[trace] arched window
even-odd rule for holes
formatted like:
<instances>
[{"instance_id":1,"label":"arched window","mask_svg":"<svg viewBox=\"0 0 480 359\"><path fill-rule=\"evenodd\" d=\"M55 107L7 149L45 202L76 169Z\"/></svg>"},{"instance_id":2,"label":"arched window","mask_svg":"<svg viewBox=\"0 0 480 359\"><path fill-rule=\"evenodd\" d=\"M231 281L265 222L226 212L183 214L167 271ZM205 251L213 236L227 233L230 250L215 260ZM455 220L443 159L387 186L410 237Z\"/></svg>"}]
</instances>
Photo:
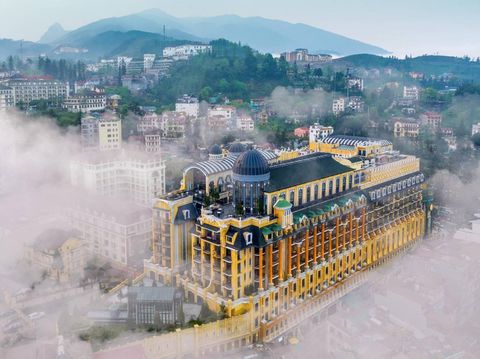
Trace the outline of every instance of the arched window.
<instances>
[{"instance_id":1,"label":"arched window","mask_svg":"<svg viewBox=\"0 0 480 359\"><path fill-rule=\"evenodd\" d=\"M348 177L344 176L342 182L342 191L346 191L347 187L347 178Z\"/></svg>"},{"instance_id":2,"label":"arched window","mask_svg":"<svg viewBox=\"0 0 480 359\"><path fill-rule=\"evenodd\" d=\"M290 191L289 198L290 203L293 205L294 205L295 199L295 193L292 189L292 191Z\"/></svg>"},{"instance_id":3,"label":"arched window","mask_svg":"<svg viewBox=\"0 0 480 359\"><path fill-rule=\"evenodd\" d=\"M357 172L357 174L355 174L355 182L353 183L358 184L360 183L360 176Z\"/></svg>"},{"instance_id":4,"label":"arched window","mask_svg":"<svg viewBox=\"0 0 480 359\"><path fill-rule=\"evenodd\" d=\"M277 201L277 197L275 196L273 196L272 199L272 206L274 206Z\"/></svg>"},{"instance_id":5,"label":"arched window","mask_svg":"<svg viewBox=\"0 0 480 359\"><path fill-rule=\"evenodd\" d=\"M360 176L360 181L361 183L365 182L365 173L362 172Z\"/></svg>"},{"instance_id":6,"label":"arched window","mask_svg":"<svg viewBox=\"0 0 480 359\"><path fill-rule=\"evenodd\" d=\"M329 195L330 197L333 193L333 180L330 180L329 183Z\"/></svg>"},{"instance_id":7,"label":"arched window","mask_svg":"<svg viewBox=\"0 0 480 359\"><path fill-rule=\"evenodd\" d=\"M348 184L350 190L352 187L353 176L351 175L349 175L349 186Z\"/></svg>"},{"instance_id":8,"label":"arched window","mask_svg":"<svg viewBox=\"0 0 480 359\"><path fill-rule=\"evenodd\" d=\"M219 193L223 192L224 190L224 182L222 177L221 176L218 180L217 185L218 185L218 189Z\"/></svg>"},{"instance_id":9,"label":"arched window","mask_svg":"<svg viewBox=\"0 0 480 359\"><path fill-rule=\"evenodd\" d=\"M309 185L306 189L306 203L309 203L311 200L311 188Z\"/></svg>"},{"instance_id":10,"label":"arched window","mask_svg":"<svg viewBox=\"0 0 480 359\"><path fill-rule=\"evenodd\" d=\"M326 184L324 181L322 184L322 197L323 199L326 195Z\"/></svg>"},{"instance_id":11,"label":"arched window","mask_svg":"<svg viewBox=\"0 0 480 359\"><path fill-rule=\"evenodd\" d=\"M336 180L335 191L336 193L340 192L340 178L337 177Z\"/></svg>"},{"instance_id":12,"label":"arched window","mask_svg":"<svg viewBox=\"0 0 480 359\"><path fill-rule=\"evenodd\" d=\"M303 189L299 189L298 192L298 204L299 206L302 205L303 201Z\"/></svg>"},{"instance_id":13,"label":"arched window","mask_svg":"<svg viewBox=\"0 0 480 359\"><path fill-rule=\"evenodd\" d=\"M314 200L318 200L318 193L319 187L318 189L318 184L315 184L314 189Z\"/></svg>"}]
</instances>

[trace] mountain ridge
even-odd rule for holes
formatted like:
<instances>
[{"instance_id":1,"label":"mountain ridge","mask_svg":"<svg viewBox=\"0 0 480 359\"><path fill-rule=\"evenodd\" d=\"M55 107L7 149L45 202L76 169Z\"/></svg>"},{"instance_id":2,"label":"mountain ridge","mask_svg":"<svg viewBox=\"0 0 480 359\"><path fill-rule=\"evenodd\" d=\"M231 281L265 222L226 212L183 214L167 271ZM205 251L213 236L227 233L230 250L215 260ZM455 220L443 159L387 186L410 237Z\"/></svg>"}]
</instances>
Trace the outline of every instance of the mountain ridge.
<instances>
[{"instance_id":1,"label":"mountain ridge","mask_svg":"<svg viewBox=\"0 0 480 359\"><path fill-rule=\"evenodd\" d=\"M102 19L83 26L66 34L51 44L58 45L63 44L75 46L86 39L107 31L127 31L134 30L162 34L164 24L166 27L168 36L181 40L202 41L206 42L213 39L224 38L228 40L245 44L261 52L279 53L297 48L307 48L311 51L324 52L328 50L336 55L347 55L357 53L387 54L388 52L382 48L341 35L301 23L292 23L276 19L268 19L260 16L250 17L243 17L236 15L221 15L209 17L191 17L181 18L170 15L159 9L151 9L137 13L120 17L114 17Z\"/></svg>"}]
</instances>

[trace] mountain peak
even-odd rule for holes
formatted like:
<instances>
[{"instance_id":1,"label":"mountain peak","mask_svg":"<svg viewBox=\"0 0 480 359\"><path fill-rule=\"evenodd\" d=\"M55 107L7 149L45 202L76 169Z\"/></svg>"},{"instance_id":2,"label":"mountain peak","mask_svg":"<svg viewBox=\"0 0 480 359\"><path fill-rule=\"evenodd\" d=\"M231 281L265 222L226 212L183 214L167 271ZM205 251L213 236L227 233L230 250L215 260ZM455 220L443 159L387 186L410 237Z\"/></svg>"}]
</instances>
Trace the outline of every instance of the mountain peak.
<instances>
[{"instance_id":1,"label":"mountain peak","mask_svg":"<svg viewBox=\"0 0 480 359\"><path fill-rule=\"evenodd\" d=\"M38 42L39 43L46 44L51 43L59 39L66 34L67 34L67 31L57 22L50 26Z\"/></svg>"}]
</instances>

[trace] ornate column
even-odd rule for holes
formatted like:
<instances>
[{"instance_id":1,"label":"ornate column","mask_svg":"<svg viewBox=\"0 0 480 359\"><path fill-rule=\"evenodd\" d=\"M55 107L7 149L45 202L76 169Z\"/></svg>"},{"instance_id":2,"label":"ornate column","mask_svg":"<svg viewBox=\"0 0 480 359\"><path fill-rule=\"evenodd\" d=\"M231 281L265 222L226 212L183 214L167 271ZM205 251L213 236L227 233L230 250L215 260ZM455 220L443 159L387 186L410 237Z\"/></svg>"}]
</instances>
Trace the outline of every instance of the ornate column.
<instances>
[{"instance_id":1,"label":"ornate column","mask_svg":"<svg viewBox=\"0 0 480 359\"><path fill-rule=\"evenodd\" d=\"M273 285L273 244L270 244L268 247L269 262L268 281L268 286Z\"/></svg>"},{"instance_id":2,"label":"ornate column","mask_svg":"<svg viewBox=\"0 0 480 359\"><path fill-rule=\"evenodd\" d=\"M259 248L259 290L263 290L263 248Z\"/></svg>"},{"instance_id":3,"label":"ornate column","mask_svg":"<svg viewBox=\"0 0 480 359\"><path fill-rule=\"evenodd\" d=\"M287 240L287 276L289 279L292 275L291 268L292 262L291 264L292 256L292 238L290 235Z\"/></svg>"},{"instance_id":4,"label":"ornate column","mask_svg":"<svg viewBox=\"0 0 480 359\"><path fill-rule=\"evenodd\" d=\"M363 208L362 213L362 241L366 240L365 239L365 231L366 215L366 210L367 209Z\"/></svg>"},{"instance_id":5,"label":"ornate column","mask_svg":"<svg viewBox=\"0 0 480 359\"><path fill-rule=\"evenodd\" d=\"M352 213L350 213L349 218L349 246L352 247L353 241L353 217Z\"/></svg>"},{"instance_id":6,"label":"ornate column","mask_svg":"<svg viewBox=\"0 0 480 359\"><path fill-rule=\"evenodd\" d=\"M279 281L283 281L283 244L283 240L281 240L278 242L279 250L279 262L278 267Z\"/></svg>"},{"instance_id":7,"label":"ornate column","mask_svg":"<svg viewBox=\"0 0 480 359\"><path fill-rule=\"evenodd\" d=\"M325 236L325 223L322 223L321 234L321 260L323 261L325 258L324 254Z\"/></svg>"},{"instance_id":8,"label":"ornate column","mask_svg":"<svg viewBox=\"0 0 480 359\"><path fill-rule=\"evenodd\" d=\"M339 229L340 220L337 216L336 223L336 240L335 253L337 254L339 251L339 235L340 227Z\"/></svg>"},{"instance_id":9,"label":"ornate column","mask_svg":"<svg viewBox=\"0 0 480 359\"><path fill-rule=\"evenodd\" d=\"M309 259L309 231L307 228L306 232L305 241L305 269L306 269L310 266L308 265Z\"/></svg>"},{"instance_id":10,"label":"ornate column","mask_svg":"<svg viewBox=\"0 0 480 359\"><path fill-rule=\"evenodd\" d=\"M300 272L301 270L301 261L300 263L301 257L301 243L298 243L297 246L297 274L296 272L297 276Z\"/></svg>"}]
</instances>

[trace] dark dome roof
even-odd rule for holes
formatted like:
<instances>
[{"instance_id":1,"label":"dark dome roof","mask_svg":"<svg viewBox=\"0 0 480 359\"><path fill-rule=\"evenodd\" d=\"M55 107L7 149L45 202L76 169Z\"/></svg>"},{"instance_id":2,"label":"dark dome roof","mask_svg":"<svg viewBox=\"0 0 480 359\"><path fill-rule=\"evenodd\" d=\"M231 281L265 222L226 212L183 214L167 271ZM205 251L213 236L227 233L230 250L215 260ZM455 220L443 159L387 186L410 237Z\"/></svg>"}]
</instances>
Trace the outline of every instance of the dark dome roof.
<instances>
[{"instance_id":1,"label":"dark dome roof","mask_svg":"<svg viewBox=\"0 0 480 359\"><path fill-rule=\"evenodd\" d=\"M235 142L230 146L229 151L231 153L241 153L245 151L245 149L244 145L238 142Z\"/></svg>"},{"instance_id":2,"label":"dark dome roof","mask_svg":"<svg viewBox=\"0 0 480 359\"><path fill-rule=\"evenodd\" d=\"M252 176L263 175L269 173L269 166L267 161L263 155L259 151L255 150L248 150L240 155L236 160L233 167L233 174Z\"/></svg>"},{"instance_id":3,"label":"dark dome roof","mask_svg":"<svg viewBox=\"0 0 480 359\"><path fill-rule=\"evenodd\" d=\"M219 155L222 154L222 150L220 146L217 144L215 144L211 146L209 150L209 154L215 155Z\"/></svg>"}]
</instances>

